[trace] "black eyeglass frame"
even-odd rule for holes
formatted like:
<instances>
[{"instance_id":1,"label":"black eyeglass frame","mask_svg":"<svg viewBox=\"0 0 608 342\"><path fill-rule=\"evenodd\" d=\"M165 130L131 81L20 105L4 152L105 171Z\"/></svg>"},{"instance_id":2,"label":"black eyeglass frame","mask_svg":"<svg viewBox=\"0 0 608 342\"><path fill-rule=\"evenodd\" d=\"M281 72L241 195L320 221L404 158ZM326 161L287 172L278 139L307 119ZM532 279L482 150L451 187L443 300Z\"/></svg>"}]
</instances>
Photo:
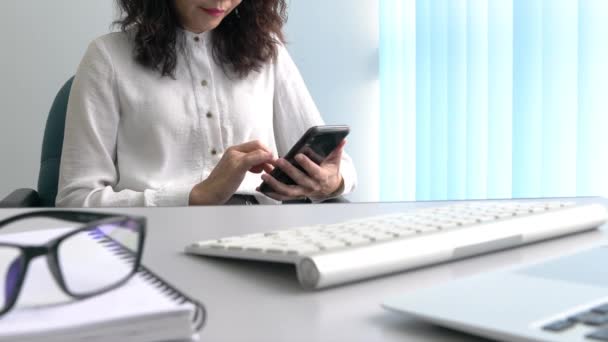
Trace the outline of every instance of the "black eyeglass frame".
<instances>
[{"instance_id":1,"label":"black eyeglass frame","mask_svg":"<svg viewBox=\"0 0 608 342\"><path fill-rule=\"evenodd\" d=\"M64 293L75 299L84 299L110 291L119 287L126 283L140 268L146 233L146 218L142 216L135 216L92 212L76 211L55 210L51 211L37 211L20 214L0 220L0 229L14 222L31 218L50 218L67 221L87 224L82 227L76 228L41 245L26 245L0 242L0 247L7 247L19 249L21 253L20 275L15 284L16 288L11 297L5 299L4 307L0 308L1 317L13 308L17 301L25 280L30 262L37 257L46 256L48 267L55 281ZM58 250L61 243L68 238L76 234L107 224L122 224L129 221L137 223L141 232L137 242L137 252L133 260L133 270L122 279L113 284L94 291L79 293L71 291L66 284L59 261Z\"/></svg>"}]
</instances>

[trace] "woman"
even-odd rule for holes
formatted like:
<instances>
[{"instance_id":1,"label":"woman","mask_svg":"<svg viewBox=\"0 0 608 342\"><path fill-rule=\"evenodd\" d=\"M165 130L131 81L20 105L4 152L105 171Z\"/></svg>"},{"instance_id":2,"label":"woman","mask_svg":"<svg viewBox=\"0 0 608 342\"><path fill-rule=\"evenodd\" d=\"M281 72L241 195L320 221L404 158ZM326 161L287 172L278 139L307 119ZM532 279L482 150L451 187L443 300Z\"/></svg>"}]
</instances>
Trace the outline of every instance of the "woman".
<instances>
[{"instance_id":1,"label":"woman","mask_svg":"<svg viewBox=\"0 0 608 342\"><path fill-rule=\"evenodd\" d=\"M120 22L123 31L102 36L91 43L76 74L69 100L57 200L57 206L170 206L238 203L266 203L305 198L319 201L350 192L355 188L356 174L350 158L343 152L344 142L319 167L302 155L297 160L307 173L302 172L277 156L285 153L309 127L324 124L296 67L284 46L282 29L286 16L285 0L118 0L124 16ZM298 185L288 186L278 182L268 174L275 167L281 168L296 181ZM257 190L263 179L275 190L266 197Z\"/></svg>"}]
</instances>

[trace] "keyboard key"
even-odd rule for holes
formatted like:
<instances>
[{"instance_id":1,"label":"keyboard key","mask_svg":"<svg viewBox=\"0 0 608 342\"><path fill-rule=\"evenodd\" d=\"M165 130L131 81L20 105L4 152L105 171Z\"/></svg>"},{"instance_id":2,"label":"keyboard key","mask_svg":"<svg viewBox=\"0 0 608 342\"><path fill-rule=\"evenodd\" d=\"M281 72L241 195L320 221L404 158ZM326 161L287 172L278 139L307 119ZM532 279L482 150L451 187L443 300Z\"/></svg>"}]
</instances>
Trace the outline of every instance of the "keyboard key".
<instances>
[{"instance_id":1,"label":"keyboard key","mask_svg":"<svg viewBox=\"0 0 608 342\"><path fill-rule=\"evenodd\" d=\"M600 330L599 330L585 336L586 338L594 340L603 341L608 341L608 328L604 328Z\"/></svg>"},{"instance_id":2,"label":"keyboard key","mask_svg":"<svg viewBox=\"0 0 608 342\"><path fill-rule=\"evenodd\" d=\"M414 231L406 230L401 230L394 228L392 228L385 231L386 233L391 234L396 238L410 236L415 235L415 233Z\"/></svg>"},{"instance_id":3,"label":"keyboard key","mask_svg":"<svg viewBox=\"0 0 608 342\"><path fill-rule=\"evenodd\" d=\"M371 240L367 238L362 236L353 235L351 236L347 236L342 238L342 242L343 240L347 245L354 246L366 245L372 242Z\"/></svg>"},{"instance_id":4,"label":"keyboard key","mask_svg":"<svg viewBox=\"0 0 608 342\"><path fill-rule=\"evenodd\" d=\"M266 249L266 252L272 254L282 254L286 253L286 251L285 249L273 247L274 248L270 248Z\"/></svg>"},{"instance_id":5,"label":"keyboard key","mask_svg":"<svg viewBox=\"0 0 608 342\"><path fill-rule=\"evenodd\" d=\"M565 319L567 320L561 320L553 322L542 327L543 330L554 332L561 332L565 330L570 328L576 324L576 322L571 320Z\"/></svg>"},{"instance_id":6,"label":"keyboard key","mask_svg":"<svg viewBox=\"0 0 608 342\"><path fill-rule=\"evenodd\" d=\"M608 323L608 315L603 314L595 312L584 312L584 313L571 317L571 321L572 320L582 323L586 325L596 326L603 325L607 323Z\"/></svg>"},{"instance_id":7,"label":"keyboard key","mask_svg":"<svg viewBox=\"0 0 608 342\"><path fill-rule=\"evenodd\" d=\"M442 222L438 224L437 228L441 230L448 230L457 228L461 227L456 223L450 222Z\"/></svg>"},{"instance_id":8,"label":"keyboard key","mask_svg":"<svg viewBox=\"0 0 608 342\"><path fill-rule=\"evenodd\" d=\"M499 212L495 214L497 218L503 219L506 218L510 218L514 216L516 216L511 212ZM544 207L543 210L544 212Z\"/></svg>"},{"instance_id":9,"label":"keyboard key","mask_svg":"<svg viewBox=\"0 0 608 342\"><path fill-rule=\"evenodd\" d=\"M325 250L334 249L344 247L347 245L342 241L336 240L321 240L316 243L316 244L320 249Z\"/></svg>"},{"instance_id":10,"label":"keyboard key","mask_svg":"<svg viewBox=\"0 0 608 342\"><path fill-rule=\"evenodd\" d=\"M608 314L608 304L604 304L602 305L601 305L592 309L591 310L591 311L600 313L604 314Z\"/></svg>"},{"instance_id":11,"label":"keyboard key","mask_svg":"<svg viewBox=\"0 0 608 342\"><path fill-rule=\"evenodd\" d=\"M474 218L477 222L481 223L494 221L495 219L495 217L491 216L487 215L489 216L475 216Z\"/></svg>"},{"instance_id":12,"label":"keyboard key","mask_svg":"<svg viewBox=\"0 0 608 342\"><path fill-rule=\"evenodd\" d=\"M461 217L454 220L458 225L463 226L473 225L473 224L477 223L476 219L474 219L469 216L470 217Z\"/></svg>"},{"instance_id":13,"label":"keyboard key","mask_svg":"<svg viewBox=\"0 0 608 342\"><path fill-rule=\"evenodd\" d=\"M291 246L287 249L287 253L293 255L305 255L318 252L320 250L319 247L313 244L301 244L299 245L293 245Z\"/></svg>"},{"instance_id":14,"label":"keyboard key","mask_svg":"<svg viewBox=\"0 0 608 342\"><path fill-rule=\"evenodd\" d=\"M422 233L433 232L435 232L439 229L437 227L433 227L424 225L416 225L412 228L417 232Z\"/></svg>"}]
</instances>

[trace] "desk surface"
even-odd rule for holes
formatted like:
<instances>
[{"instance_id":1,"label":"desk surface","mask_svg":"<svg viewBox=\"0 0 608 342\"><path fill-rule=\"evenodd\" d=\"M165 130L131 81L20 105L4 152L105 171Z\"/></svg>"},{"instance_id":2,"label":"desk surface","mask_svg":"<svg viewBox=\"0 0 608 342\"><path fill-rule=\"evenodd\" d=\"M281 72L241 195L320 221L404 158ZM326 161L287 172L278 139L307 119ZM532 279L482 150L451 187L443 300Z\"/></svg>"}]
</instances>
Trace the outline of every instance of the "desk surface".
<instances>
[{"instance_id":1,"label":"desk surface","mask_svg":"<svg viewBox=\"0 0 608 342\"><path fill-rule=\"evenodd\" d=\"M183 254L183 247L191 242L254 232L266 231L317 223L331 223L346 219L405 210L423 206L443 205L447 202L427 202L423 203L373 203L271 206L236 206L185 208L154 208L112 209L103 211L132 213L148 217L148 233L144 263L179 288L205 304L209 314L207 323L201 334L201 341L417 341L487 341L482 339L434 326L383 310L379 305L384 299L417 289L482 272L518 264L537 261L600 244L608 235L605 229L571 236L495 253L420 269L315 292L305 291L298 285L294 266L207 258ZM608 206L608 200L593 198L580 198L579 202L600 202ZM24 210L2 209L0 217L5 217Z\"/></svg>"}]
</instances>

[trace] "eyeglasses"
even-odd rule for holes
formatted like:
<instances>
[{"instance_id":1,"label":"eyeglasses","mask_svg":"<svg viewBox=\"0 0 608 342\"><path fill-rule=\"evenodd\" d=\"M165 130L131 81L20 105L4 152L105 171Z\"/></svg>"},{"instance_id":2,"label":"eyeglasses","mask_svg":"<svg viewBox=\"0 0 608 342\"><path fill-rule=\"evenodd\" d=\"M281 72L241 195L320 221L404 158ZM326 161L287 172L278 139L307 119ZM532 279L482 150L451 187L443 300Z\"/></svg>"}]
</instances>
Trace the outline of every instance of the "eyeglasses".
<instances>
[{"instance_id":1,"label":"eyeglasses","mask_svg":"<svg viewBox=\"0 0 608 342\"><path fill-rule=\"evenodd\" d=\"M139 269L142 256L146 230L146 217L123 216L103 213L72 211L36 211L13 216L0 221L0 229L17 221L33 218L50 218L86 224L85 226L72 230L41 245L24 245L13 243L0 243L0 306L0 317L14 307L21 291L30 262L40 256L46 256L48 267L53 278L62 291L74 299L83 299L113 290L128 281Z\"/></svg>"}]
</instances>

